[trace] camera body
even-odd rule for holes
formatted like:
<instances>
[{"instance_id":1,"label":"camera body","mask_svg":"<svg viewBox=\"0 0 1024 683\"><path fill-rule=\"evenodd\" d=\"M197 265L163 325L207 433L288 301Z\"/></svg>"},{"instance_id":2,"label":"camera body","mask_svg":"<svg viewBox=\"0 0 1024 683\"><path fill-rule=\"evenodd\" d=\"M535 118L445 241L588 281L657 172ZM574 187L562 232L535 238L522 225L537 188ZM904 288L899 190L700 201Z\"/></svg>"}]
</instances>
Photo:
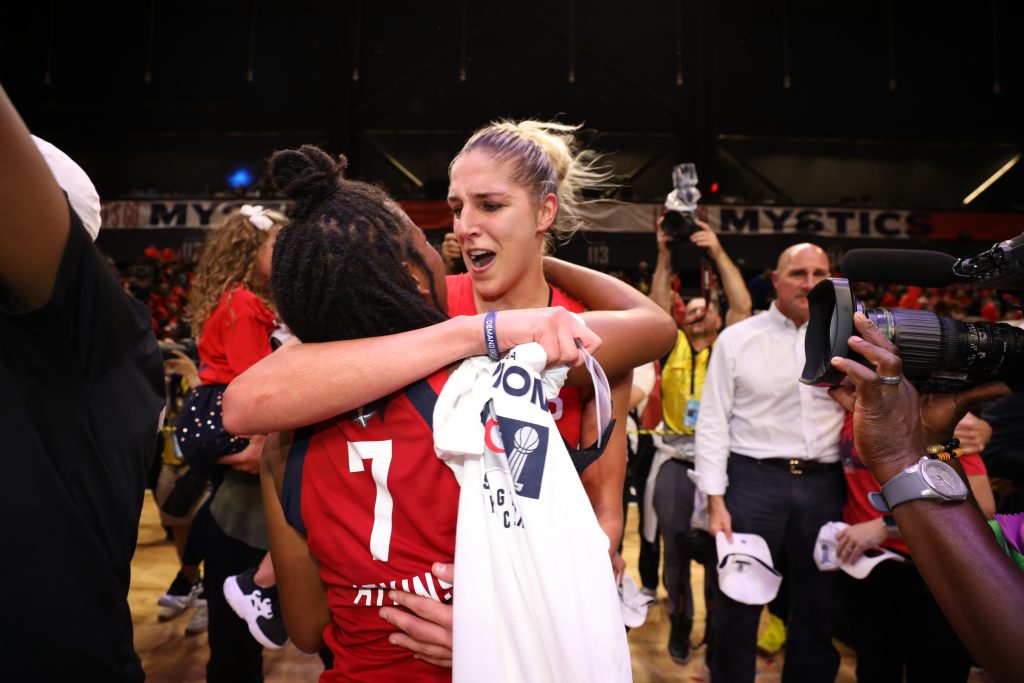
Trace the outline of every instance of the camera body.
<instances>
[{"instance_id":1,"label":"camera body","mask_svg":"<svg viewBox=\"0 0 1024 683\"><path fill-rule=\"evenodd\" d=\"M697 225L695 211L685 211L667 210L663 217L662 229L665 234L676 239L688 239L693 233L699 229Z\"/></svg>"},{"instance_id":2,"label":"camera body","mask_svg":"<svg viewBox=\"0 0 1024 683\"><path fill-rule=\"evenodd\" d=\"M680 273L688 263L682 250L689 242L689 238L698 228L696 221L697 203L701 196L697 186L698 179L694 163L683 163L675 166L672 173L674 189L666 197L662 228L665 235L673 238L671 246L673 270Z\"/></svg>"}]
</instances>

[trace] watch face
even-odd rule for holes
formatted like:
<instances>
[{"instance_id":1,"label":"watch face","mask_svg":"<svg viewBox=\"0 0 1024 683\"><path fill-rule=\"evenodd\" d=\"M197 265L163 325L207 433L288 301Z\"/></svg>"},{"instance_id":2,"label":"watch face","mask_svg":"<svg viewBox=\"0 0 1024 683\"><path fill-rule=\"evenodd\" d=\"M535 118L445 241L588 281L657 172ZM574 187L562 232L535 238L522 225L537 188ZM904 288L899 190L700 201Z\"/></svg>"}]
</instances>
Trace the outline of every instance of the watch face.
<instances>
[{"instance_id":1,"label":"watch face","mask_svg":"<svg viewBox=\"0 0 1024 683\"><path fill-rule=\"evenodd\" d=\"M923 463L920 470L926 482L930 487L944 497L954 497L966 494L966 486L955 470L940 461L928 460Z\"/></svg>"}]
</instances>

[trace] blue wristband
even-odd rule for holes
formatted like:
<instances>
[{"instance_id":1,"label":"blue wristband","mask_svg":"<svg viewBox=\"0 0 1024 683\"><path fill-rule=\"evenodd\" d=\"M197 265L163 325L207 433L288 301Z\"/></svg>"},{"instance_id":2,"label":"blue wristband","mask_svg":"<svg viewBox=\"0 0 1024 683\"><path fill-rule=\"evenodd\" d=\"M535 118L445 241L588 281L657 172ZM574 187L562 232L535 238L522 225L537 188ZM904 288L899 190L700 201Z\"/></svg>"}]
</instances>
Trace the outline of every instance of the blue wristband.
<instances>
[{"instance_id":1,"label":"blue wristband","mask_svg":"<svg viewBox=\"0 0 1024 683\"><path fill-rule=\"evenodd\" d=\"M485 316L484 321L484 335L488 358L494 361L500 360L499 350L496 335L495 323L496 315L496 311L488 311Z\"/></svg>"}]
</instances>

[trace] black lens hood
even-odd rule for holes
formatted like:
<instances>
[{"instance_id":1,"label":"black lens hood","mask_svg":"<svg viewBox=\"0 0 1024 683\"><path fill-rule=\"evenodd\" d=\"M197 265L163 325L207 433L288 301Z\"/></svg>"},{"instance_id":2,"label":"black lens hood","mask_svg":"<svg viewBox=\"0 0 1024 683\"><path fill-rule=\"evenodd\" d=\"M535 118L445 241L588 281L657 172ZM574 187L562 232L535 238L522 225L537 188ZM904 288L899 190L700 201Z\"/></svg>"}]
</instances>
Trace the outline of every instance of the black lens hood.
<instances>
[{"instance_id":1,"label":"black lens hood","mask_svg":"<svg viewBox=\"0 0 1024 683\"><path fill-rule=\"evenodd\" d=\"M849 358L848 338L854 333L853 315L857 308L857 302L849 286L849 280L842 278L827 278L813 288L808 296L810 315L805 338L805 364L800 381L805 384L819 386L835 386L841 382L845 375L831 365L831 359L836 356Z\"/></svg>"}]
</instances>

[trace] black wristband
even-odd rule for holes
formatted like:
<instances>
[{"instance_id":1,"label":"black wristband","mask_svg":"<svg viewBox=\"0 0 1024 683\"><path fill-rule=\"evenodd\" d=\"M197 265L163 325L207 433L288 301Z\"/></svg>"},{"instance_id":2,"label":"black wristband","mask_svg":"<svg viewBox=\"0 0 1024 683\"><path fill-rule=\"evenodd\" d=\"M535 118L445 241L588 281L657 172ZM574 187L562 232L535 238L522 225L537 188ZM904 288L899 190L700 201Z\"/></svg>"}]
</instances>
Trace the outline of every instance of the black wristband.
<instances>
[{"instance_id":1,"label":"black wristband","mask_svg":"<svg viewBox=\"0 0 1024 683\"><path fill-rule=\"evenodd\" d=\"M500 360L499 350L496 335L496 311L489 311L485 314L484 323L484 335L488 358L494 361Z\"/></svg>"}]
</instances>

